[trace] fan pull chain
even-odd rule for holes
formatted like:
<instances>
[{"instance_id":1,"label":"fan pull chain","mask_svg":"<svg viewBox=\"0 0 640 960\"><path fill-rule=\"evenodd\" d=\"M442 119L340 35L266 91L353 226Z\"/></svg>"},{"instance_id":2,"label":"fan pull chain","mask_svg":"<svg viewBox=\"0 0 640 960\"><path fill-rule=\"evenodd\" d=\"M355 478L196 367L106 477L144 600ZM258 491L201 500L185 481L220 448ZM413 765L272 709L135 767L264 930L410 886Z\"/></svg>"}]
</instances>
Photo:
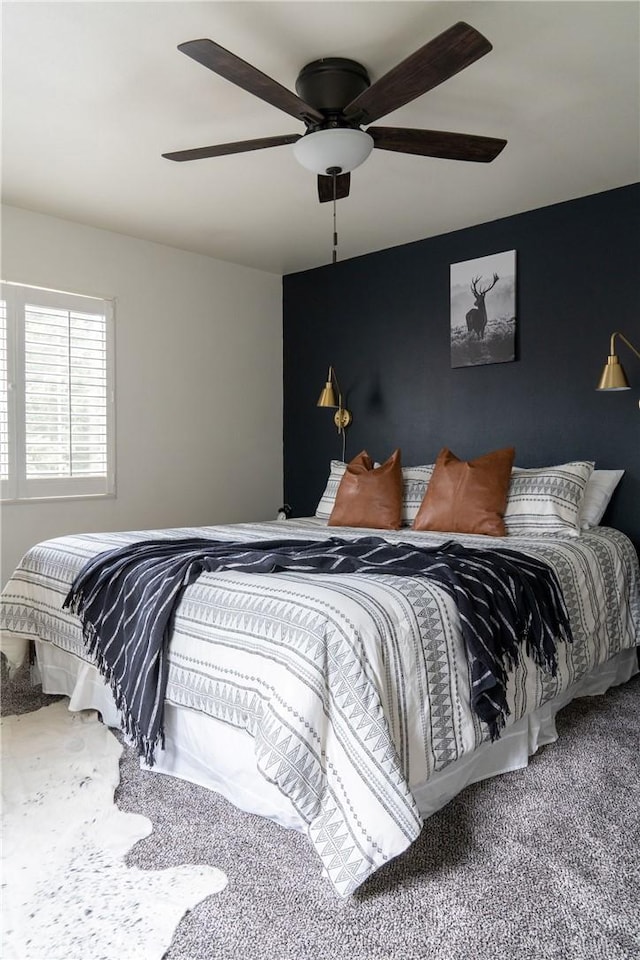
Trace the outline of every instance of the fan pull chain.
<instances>
[{"instance_id":1,"label":"fan pull chain","mask_svg":"<svg viewBox=\"0 0 640 960\"><path fill-rule=\"evenodd\" d=\"M326 172L332 176L333 190L333 238L332 261L334 265L337 261L337 254L338 238L336 222L336 211L337 189L337 176L342 169L338 167L330 167Z\"/></svg>"}]
</instances>

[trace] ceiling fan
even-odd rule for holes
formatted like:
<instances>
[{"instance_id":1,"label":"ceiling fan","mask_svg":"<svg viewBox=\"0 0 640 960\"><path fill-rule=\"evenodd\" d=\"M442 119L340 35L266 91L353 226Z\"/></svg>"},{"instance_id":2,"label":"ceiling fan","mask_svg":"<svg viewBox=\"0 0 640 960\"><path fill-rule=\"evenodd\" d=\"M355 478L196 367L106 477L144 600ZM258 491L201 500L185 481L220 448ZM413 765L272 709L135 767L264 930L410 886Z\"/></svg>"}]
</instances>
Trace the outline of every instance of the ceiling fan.
<instances>
[{"instance_id":1,"label":"ceiling fan","mask_svg":"<svg viewBox=\"0 0 640 960\"><path fill-rule=\"evenodd\" d=\"M179 44L178 49L194 60L231 82L304 123L307 132L221 144L167 153L162 156L178 162L226 155L294 143L294 153L300 163L318 175L318 191L320 203L349 196L351 171L364 162L373 148L429 157L480 162L491 162L505 146L506 140L467 134L418 129L369 126L374 121L408 103L462 70L490 51L493 47L484 36L465 22L458 22L420 48L372 84L364 66L353 60L335 57L320 59L305 65L298 75L295 94L251 65L209 39L198 39Z\"/></svg>"}]
</instances>

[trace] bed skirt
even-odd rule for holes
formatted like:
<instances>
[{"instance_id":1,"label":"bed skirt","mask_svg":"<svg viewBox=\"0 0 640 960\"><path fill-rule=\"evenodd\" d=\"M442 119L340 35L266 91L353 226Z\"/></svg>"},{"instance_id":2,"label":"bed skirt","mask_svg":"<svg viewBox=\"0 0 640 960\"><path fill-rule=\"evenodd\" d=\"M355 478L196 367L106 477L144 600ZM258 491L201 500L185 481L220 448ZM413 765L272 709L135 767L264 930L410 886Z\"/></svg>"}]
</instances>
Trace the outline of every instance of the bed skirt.
<instances>
[{"instance_id":1,"label":"bed skirt","mask_svg":"<svg viewBox=\"0 0 640 960\"><path fill-rule=\"evenodd\" d=\"M167 704L165 708L165 750L157 750L153 771L177 777L215 791L243 810L265 816L286 827L306 832L306 826L287 797L261 775L255 764L253 739L244 731L192 710ZM483 745L471 754L462 757L424 783L410 785L422 815L426 818L440 809L469 784L527 766L529 757L540 747L558 739L555 721L556 714L574 698L602 694L612 686L626 682L639 670L636 648L624 651L605 663L560 695L502 731L500 739ZM33 683L42 682L43 693L68 695L70 710L96 709L107 725L120 728L119 716L110 691L94 666L48 643L35 641L36 659L32 673Z\"/></svg>"}]
</instances>

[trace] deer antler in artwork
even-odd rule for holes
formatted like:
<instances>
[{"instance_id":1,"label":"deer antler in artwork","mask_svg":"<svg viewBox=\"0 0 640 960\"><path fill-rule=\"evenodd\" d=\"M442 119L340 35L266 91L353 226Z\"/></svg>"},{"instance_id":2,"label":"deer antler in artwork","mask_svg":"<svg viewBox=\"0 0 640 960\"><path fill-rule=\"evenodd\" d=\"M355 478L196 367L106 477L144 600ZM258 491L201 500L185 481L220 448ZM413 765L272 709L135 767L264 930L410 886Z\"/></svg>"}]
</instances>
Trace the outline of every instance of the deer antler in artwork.
<instances>
[{"instance_id":1,"label":"deer antler in artwork","mask_svg":"<svg viewBox=\"0 0 640 960\"><path fill-rule=\"evenodd\" d=\"M494 273L492 281L482 288L479 285L481 280L481 276L474 277L471 282L471 290L475 299L475 306L467 312L466 317L467 327L469 334L475 333L477 339L483 339L485 329L487 322L487 315L485 303L485 296L499 280L498 274Z\"/></svg>"},{"instance_id":2,"label":"deer antler in artwork","mask_svg":"<svg viewBox=\"0 0 640 960\"><path fill-rule=\"evenodd\" d=\"M498 273L494 273L492 282L491 280L488 285L481 289L477 286L482 278L481 276L473 277L471 284L471 289L476 299L482 298L493 288L499 279Z\"/></svg>"}]
</instances>

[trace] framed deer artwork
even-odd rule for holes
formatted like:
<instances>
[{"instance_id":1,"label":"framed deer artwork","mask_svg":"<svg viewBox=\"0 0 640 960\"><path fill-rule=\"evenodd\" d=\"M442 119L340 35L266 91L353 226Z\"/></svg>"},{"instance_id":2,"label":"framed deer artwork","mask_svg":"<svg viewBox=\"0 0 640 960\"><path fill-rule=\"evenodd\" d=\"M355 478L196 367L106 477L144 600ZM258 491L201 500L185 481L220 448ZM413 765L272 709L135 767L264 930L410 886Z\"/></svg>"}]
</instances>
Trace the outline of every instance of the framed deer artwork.
<instances>
[{"instance_id":1,"label":"framed deer artwork","mask_svg":"<svg viewBox=\"0 0 640 960\"><path fill-rule=\"evenodd\" d=\"M451 364L454 368L511 361L515 359L516 303L515 267L516 251L512 250L454 264L450 268Z\"/></svg>"}]
</instances>

